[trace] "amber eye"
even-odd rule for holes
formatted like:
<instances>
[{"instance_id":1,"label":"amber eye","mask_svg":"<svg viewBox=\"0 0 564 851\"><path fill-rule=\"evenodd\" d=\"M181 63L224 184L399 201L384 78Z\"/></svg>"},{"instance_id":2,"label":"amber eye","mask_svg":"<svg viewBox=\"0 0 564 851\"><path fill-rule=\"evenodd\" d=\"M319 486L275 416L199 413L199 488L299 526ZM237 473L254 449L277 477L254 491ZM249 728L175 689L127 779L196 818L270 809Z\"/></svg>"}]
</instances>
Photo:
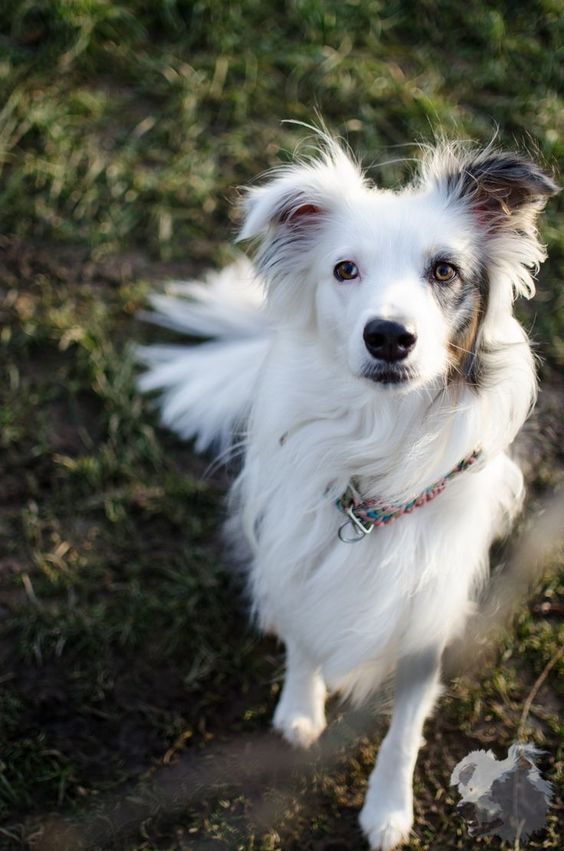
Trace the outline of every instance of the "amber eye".
<instances>
[{"instance_id":1,"label":"amber eye","mask_svg":"<svg viewBox=\"0 0 564 851\"><path fill-rule=\"evenodd\" d=\"M432 274L435 280L444 283L452 282L458 273L455 267L448 263L442 261L435 264L433 268Z\"/></svg>"},{"instance_id":2,"label":"amber eye","mask_svg":"<svg viewBox=\"0 0 564 851\"><path fill-rule=\"evenodd\" d=\"M334 276L339 281L346 281L355 279L359 277L359 270L355 263L349 260L344 260L337 264L334 269Z\"/></svg>"}]
</instances>

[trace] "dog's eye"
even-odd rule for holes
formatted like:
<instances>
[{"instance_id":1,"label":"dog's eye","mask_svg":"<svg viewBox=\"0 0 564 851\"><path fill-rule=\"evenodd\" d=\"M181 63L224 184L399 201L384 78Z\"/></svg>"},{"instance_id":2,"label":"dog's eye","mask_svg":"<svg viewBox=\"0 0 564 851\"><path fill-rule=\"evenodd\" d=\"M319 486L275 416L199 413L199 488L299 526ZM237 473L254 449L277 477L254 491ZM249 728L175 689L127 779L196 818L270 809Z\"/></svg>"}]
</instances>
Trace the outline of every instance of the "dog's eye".
<instances>
[{"instance_id":1,"label":"dog's eye","mask_svg":"<svg viewBox=\"0 0 564 851\"><path fill-rule=\"evenodd\" d=\"M441 261L436 263L433 268L432 273L434 279L442 283L447 283L452 281L457 275L457 269L452 265L446 262Z\"/></svg>"},{"instance_id":2,"label":"dog's eye","mask_svg":"<svg viewBox=\"0 0 564 851\"><path fill-rule=\"evenodd\" d=\"M337 264L334 269L334 276L339 281L352 280L359 277L359 270L355 263L349 260L344 260Z\"/></svg>"}]
</instances>

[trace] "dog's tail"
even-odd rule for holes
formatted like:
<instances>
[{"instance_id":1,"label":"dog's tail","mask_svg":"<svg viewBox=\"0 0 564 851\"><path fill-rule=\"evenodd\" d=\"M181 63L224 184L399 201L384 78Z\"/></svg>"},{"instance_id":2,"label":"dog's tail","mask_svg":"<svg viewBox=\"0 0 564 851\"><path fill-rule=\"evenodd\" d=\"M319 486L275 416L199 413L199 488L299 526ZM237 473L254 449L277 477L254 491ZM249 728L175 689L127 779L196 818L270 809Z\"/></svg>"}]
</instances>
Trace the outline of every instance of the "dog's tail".
<instances>
[{"instance_id":1,"label":"dog's tail","mask_svg":"<svg viewBox=\"0 0 564 851\"><path fill-rule=\"evenodd\" d=\"M137 383L143 392L160 391L161 422L183 438L196 440L195 447L199 452L214 447L223 450L230 446L234 435L244 422L248 413L258 375L271 343L272 332L263 310L263 292L250 262L244 257L220 272L208 274L204 282L175 283L169 286L165 295L155 294L149 300L154 311L143 313L141 318L192 337L204 338L205 342L195 345L169 344L137 347L137 359L147 368Z\"/></svg>"}]
</instances>

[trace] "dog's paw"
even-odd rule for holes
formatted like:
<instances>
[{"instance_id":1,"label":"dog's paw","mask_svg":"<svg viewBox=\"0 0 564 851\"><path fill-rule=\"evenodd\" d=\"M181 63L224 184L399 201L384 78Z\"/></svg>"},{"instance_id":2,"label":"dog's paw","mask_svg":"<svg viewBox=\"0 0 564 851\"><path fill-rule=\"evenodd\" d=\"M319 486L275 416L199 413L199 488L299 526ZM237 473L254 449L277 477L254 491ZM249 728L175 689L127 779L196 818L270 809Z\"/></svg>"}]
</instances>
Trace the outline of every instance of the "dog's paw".
<instances>
[{"instance_id":1,"label":"dog's paw","mask_svg":"<svg viewBox=\"0 0 564 851\"><path fill-rule=\"evenodd\" d=\"M369 842L371 851L391 851L409 841L410 834L413 823L413 814L411 808L399 809L382 809L370 802L366 802L360 814L359 820L362 829Z\"/></svg>"},{"instance_id":2,"label":"dog's paw","mask_svg":"<svg viewBox=\"0 0 564 851\"><path fill-rule=\"evenodd\" d=\"M308 748L315 743L325 729L326 725L325 717L313 718L305 714L295 711L287 711L284 706L279 706L276 711L273 720L273 726L284 738L287 742L296 747L304 748Z\"/></svg>"}]
</instances>

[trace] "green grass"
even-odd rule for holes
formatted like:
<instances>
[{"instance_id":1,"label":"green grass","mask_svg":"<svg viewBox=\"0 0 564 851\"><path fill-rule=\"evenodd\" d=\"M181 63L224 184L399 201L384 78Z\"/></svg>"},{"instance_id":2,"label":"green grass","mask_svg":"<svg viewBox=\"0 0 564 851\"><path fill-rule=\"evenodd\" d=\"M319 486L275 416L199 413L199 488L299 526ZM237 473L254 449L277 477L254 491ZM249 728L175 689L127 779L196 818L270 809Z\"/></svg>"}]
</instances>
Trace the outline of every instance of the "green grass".
<instances>
[{"instance_id":1,"label":"green grass","mask_svg":"<svg viewBox=\"0 0 564 851\"><path fill-rule=\"evenodd\" d=\"M439 126L453 136L488 141L497 129L502 144L529 149L557 173L562 162L563 112L560 96L564 15L561 2L487 3L286 0L278 9L256 0L237 3L121 0L6 0L0 11L0 586L0 848L62 851L218 848L251 851L334 851L363 848L355 821L378 738L334 706L335 723L325 751L298 765L266 734L283 667L280 649L247 626L246 607L217 533L228 476L221 472L203 479L207 463L157 427L153 410L135 391L129 344L155 336L134 320L154 282L221 264L233 255L236 187L290 156L305 131L280 119L311 121L316 111L361 154L376 179L391 186L409 174L416 141L428 141ZM499 754L515 739L526 698L561 644L562 583L547 577L482 670L454 683L429 729L417 776L418 817L413 849L472 848L448 785L451 765L472 748L492 746ZM558 433L562 400L564 236L557 226L558 200L552 203L541 229L551 255L541 274L538 298L519 309L539 346L545 386L531 461L531 512L563 478ZM546 750L542 769L555 782L561 737L558 703L559 664L549 670L526 720L526 735ZM530 847L561 847L555 809L548 829Z\"/></svg>"}]
</instances>

